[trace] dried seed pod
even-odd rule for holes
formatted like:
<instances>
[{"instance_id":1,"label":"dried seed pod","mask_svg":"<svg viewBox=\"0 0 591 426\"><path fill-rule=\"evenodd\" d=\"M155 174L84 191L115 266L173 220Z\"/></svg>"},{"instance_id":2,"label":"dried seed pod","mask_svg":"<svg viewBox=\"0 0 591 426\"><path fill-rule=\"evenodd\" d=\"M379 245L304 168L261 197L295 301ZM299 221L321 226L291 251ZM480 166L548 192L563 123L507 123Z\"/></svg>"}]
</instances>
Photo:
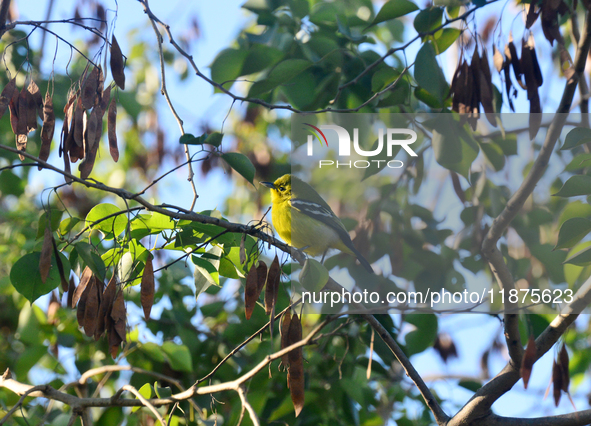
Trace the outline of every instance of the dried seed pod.
<instances>
[{"instance_id":1,"label":"dried seed pod","mask_svg":"<svg viewBox=\"0 0 591 426\"><path fill-rule=\"evenodd\" d=\"M254 263L250 269L248 273L246 278L245 291L245 316L247 320L249 320L256 304L256 302L260 293L258 293L257 288L258 278L257 269Z\"/></svg>"},{"instance_id":2,"label":"dried seed pod","mask_svg":"<svg viewBox=\"0 0 591 426\"><path fill-rule=\"evenodd\" d=\"M28 132L27 126L28 122L28 91L24 88L20 91L18 101L17 128L16 135L26 135Z\"/></svg>"},{"instance_id":3,"label":"dried seed pod","mask_svg":"<svg viewBox=\"0 0 591 426\"><path fill-rule=\"evenodd\" d=\"M121 50L116 38L113 34L111 48L110 66L112 75L115 82L123 91L125 88L124 60Z\"/></svg>"},{"instance_id":4,"label":"dried seed pod","mask_svg":"<svg viewBox=\"0 0 591 426\"><path fill-rule=\"evenodd\" d=\"M302 348L298 347L288 353L288 360L289 364L288 373L288 386L290 390L290 394L294 408L296 417L299 415L304 405L304 384L303 357ZM302 332L301 321L297 314L294 314L291 319L289 327L289 346L302 340Z\"/></svg>"},{"instance_id":5,"label":"dried seed pod","mask_svg":"<svg viewBox=\"0 0 591 426\"><path fill-rule=\"evenodd\" d=\"M0 95L0 118L4 115L9 105L11 99L16 88L16 78L12 78L4 88Z\"/></svg>"},{"instance_id":6,"label":"dried seed pod","mask_svg":"<svg viewBox=\"0 0 591 426\"><path fill-rule=\"evenodd\" d=\"M277 255L276 255L268 271L266 282L265 295L265 306L266 314L269 315L273 312L276 304L278 293L279 286L281 275L281 269Z\"/></svg>"},{"instance_id":7,"label":"dried seed pod","mask_svg":"<svg viewBox=\"0 0 591 426\"><path fill-rule=\"evenodd\" d=\"M97 91L99 82L99 68L93 66L93 68L84 82L81 91L81 99L84 109L89 110L94 106L97 95Z\"/></svg>"},{"instance_id":8,"label":"dried seed pod","mask_svg":"<svg viewBox=\"0 0 591 426\"><path fill-rule=\"evenodd\" d=\"M114 300L112 310L110 315L113 322L113 327L116 333L118 334L122 341L126 340L125 326L126 316L126 310L122 291L119 291L116 296Z\"/></svg>"},{"instance_id":9,"label":"dried seed pod","mask_svg":"<svg viewBox=\"0 0 591 426\"><path fill-rule=\"evenodd\" d=\"M537 358L537 353L534 336L530 334L528 342L522 361L520 372L522 378L524 383L524 387L526 390L532 372L533 366Z\"/></svg>"},{"instance_id":10,"label":"dried seed pod","mask_svg":"<svg viewBox=\"0 0 591 426\"><path fill-rule=\"evenodd\" d=\"M521 64L520 60L517 54L516 48L512 40L512 37L510 37L510 40L506 47L505 54L510 61L513 69L516 80L520 83L522 73Z\"/></svg>"},{"instance_id":11,"label":"dried seed pod","mask_svg":"<svg viewBox=\"0 0 591 426\"><path fill-rule=\"evenodd\" d=\"M289 346L289 329L291 318L291 308L288 308L282 317L280 332L281 338L281 349L284 349ZM286 369L289 365L289 358L288 354L281 355L281 366Z\"/></svg>"},{"instance_id":12,"label":"dried seed pod","mask_svg":"<svg viewBox=\"0 0 591 426\"><path fill-rule=\"evenodd\" d=\"M31 94L34 101L35 108L40 119L43 120L43 98L37 85L32 79L29 83L27 91L28 90Z\"/></svg>"},{"instance_id":13,"label":"dried seed pod","mask_svg":"<svg viewBox=\"0 0 591 426\"><path fill-rule=\"evenodd\" d=\"M83 106L81 97L78 97L73 115L72 130L73 136L75 143L79 146L83 146L84 122L84 117L83 117L86 113Z\"/></svg>"},{"instance_id":14,"label":"dried seed pod","mask_svg":"<svg viewBox=\"0 0 591 426\"><path fill-rule=\"evenodd\" d=\"M45 283L49 274L51 266L51 255L53 250L53 246L52 242L53 238L50 225L46 224L44 235L43 243L40 257L39 266L39 270L41 275L41 279L43 283Z\"/></svg>"},{"instance_id":15,"label":"dried seed pod","mask_svg":"<svg viewBox=\"0 0 591 426\"><path fill-rule=\"evenodd\" d=\"M98 115L99 119L99 121L101 121L109 106L110 102L111 86L108 86L106 90L102 93L100 100L100 101L97 106L100 110Z\"/></svg>"},{"instance_id":16,"label":"dried seed pod","mask_svg":"<svg viewBox=\"0 0 591 426\"><path fill-rule=\"evenodd\" d=\"M555 406L558 406L561 398L562 389L563 385L562 380L562 372L560 367L555 360L553 362L552 375L553 389L553 393L555 404Z\"/></svg>"},{"instance_id":17,"label":"dried seed pod","mask_svg":"<svg viewBox=\"0 0 591 426\"><path fill-rule=\"evenodd\" d=\"M148 321L150 318L151 309L154 302L154 294L155 288L154 277L153 260L151 254L146 261L142 277L141 284L141 303L146 321Z\"/></svg>"},{"instance_id":18,"label":"dried seed pod","mask_svg":"<svg viewBox=\"0 0 591 426\"><path fill-rule=\"evenodd\" d=\"M117 107L114 96L110 103L108 113L108 132L109 150L112 157L115 162L117 162L119 157L119 152L117 143L116 126Z\"/></svg>"},{"instance_id":19,"label":"dried seed pod","mask_svg":"<svg viewBox=\"0 0 591 426\"><path fill-rule=\"evenodd\" d=\"M560 368L562 375L562 385L561 389L568 394L569 390L570 381L569 366L569 356L564 342L559 353L558 360L558 365Z\"/></svg>"},{"instance_id":20,"label":"dried seed pod","mask_svg":"<svg viewBox=\"0 0 591 426\"><path fill-rule=\"evenodd\" d=\"M18 134L18 113L19 105L20 91L15 88L13 92L12 97L9 102L10 116L10 121L12 130L15 135Z\"/></svg>"},{"instance_id":21,"label":"dried seed pod","mask_svg":"<svg viewBox=\"0 0 591 426\"><path fill-rule=\"evenodd\" d=\"M79 284L73 296L72 301L71 307L74 308L78 302L90 281L93 274L90 268L87 266L81 274Z\"/></svg>"},{"instance_id":22,"label":"dried seed pod","mask_svg":"<svg viewBox=\"0 0 591 426\"><path fill-rule=\"evenodd\" d=\"M485 112L487 119L492 126L497 127L496 120L494 113L494 95L492 82L492 78L488 61L486 49L483 53L479 63L481 75L480 76L480 87L481 103Z\"/></svg>"},{"instance_id":23,"label":"dried seed pod","mask_svg":"<svg viewBox=\"0 0 591 426\"><path fill-rule=\"evenodd\" d=\"M103 293L99 308L97 319L97 325L94 336L95 340L99 339L108 327L107 327L110 317L112 306L117 292L116 273L114 272L108 284Z\"/></svg>"},{"instance_id":24,"label":"dried seed pod","mask_svg":"<svg viewBox=\"0 0 591 426\"><path fill-rule=\"evenodd\" d=\"M84 326L85 313L86 305L86 301L88 297L89 291L89 286L85 286L85 288L83 292L82 291L77 304L77 310L76 314L77 318L77 321L80 327Z\"/></svg>"},{"instance_id":25,"label":"dried seed pod","mask_svg":"<svg viewBox=\"0 0 591 426\"><path fill-rule=\"evenodd\" d=\"M67 305L67 307L72 307L74 306L73 301L73 296L76 290L76 286L74 282L73 277L70 277L68 285Z\"/></svg>"},{"instance_id":26,"label":"dried seed pod","mask_svg":"<svg viewBox=\"0 0 591 426\"><path fill-rule=\"evenodd\" d=\"M87 287L88 292L88 296L86 302L84 317L84 330L86 335L90 337L94 336L98 321L98 312L100 303L99 296L98 279L93 274L93 278Z\"/></svg>"},{"instance_id":27,"label":"dried seed pod","mask_svg":"<svg viewBox=\"0 0 591 426\"><path fill-rule=\"evenodd\" d=\"M53 110L53 106L52 99L48 93L46 93L45 100L43 107L43 125L41 133L41 140L42 142L39 155L39 158L44 161L47 161L50 151L55 128L55 115ZM42 166L39 166L39 170L41 170Z\"/></svg>"}]
</instances>

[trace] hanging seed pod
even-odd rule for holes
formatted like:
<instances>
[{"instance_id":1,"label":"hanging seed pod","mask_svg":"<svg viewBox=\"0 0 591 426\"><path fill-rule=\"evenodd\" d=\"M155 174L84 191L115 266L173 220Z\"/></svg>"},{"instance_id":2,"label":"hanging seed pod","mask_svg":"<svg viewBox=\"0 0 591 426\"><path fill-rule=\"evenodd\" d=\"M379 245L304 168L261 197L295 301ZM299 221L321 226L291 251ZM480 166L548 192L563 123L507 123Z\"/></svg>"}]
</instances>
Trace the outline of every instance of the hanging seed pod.
<instances>
[{"instance_id":1,"label":"hanging seed pod","mask_svg":"<svg viewBox=\"0 0 591 426\"><path fill-rule=\"evenodd\" d=\"M258 283L257 269L253 263L248 273L246 278L245 291L245 316L248 321L251 316L257 301L260 293L257 292L257 281Z\"/></svg>"},{"instance_id":2,"label":"hanging seed pod","mask_svg":"<svg viewBox=\"0 0 591 426\"><path fill-rule=\"evenodd\" d=\"M151 254L146 261L142 277L141 284L141 305L143 309L145 319L147 322L150 318L151 309L153 305L154 301L154 295L155 287L154 278L153 259Z\"/></svg>"},{"instance_id":3,"label":"hanging seed pod","mask_svg":"<svg viewBox=\"0 0 591 426\"><path fill-rule=\"evenodd\" d=\"M111 156L116 163L119 157L119 152L117 143L116 126L117 107L114 96L110 103L108 113L108 133L109 149Z\"/></svg>"},{"instance_id":4,"label":"hanging seed pod","mask_svg":"<svg viewBox=\"0 0 591 426\"><path fill-rule=\"evenodd\" d=\"M553 363L552 374L553 390L553 394L556 408L558 406L561 398L562 389L563 385L562 380L562 372L560 367L555 360Z\"/></svg>"},{"instance_id":5,"label":"hanging seed pod","mask_svg":"<svg viewBox=\"0 0 591 426\"><path fill-rule=\"evenodd\" d=\"M290 390L290 394L294 408L296 417L299 415L304 405L304 384L303 357L302 348L300 347L288 352L288 359L289 364L288 373L288 386ZM289 330L289 346L302 340L302 332L301 321L297 314L294 314L290 321Z\"/></svg>"},{"instance_id":6,"label":"hanging seed pod","mask_svg":"<svg viewBox=\"0 0 591 426\"><path fill-rule=\"evenodd\" d=\"M116 273L114 272L108 284L103 293L99 308L97 319L97 325L94 337L97 341L104 333L107 328L107 318L110 318L111 309L117 292Z\"/></svg>"},{"instance_id":7,"label":"hanging seed pod","mask_svg":"<svg viewBox=\"0 0 591 426\"><path fill-rule=\"evenodd\" d=\"M125 88L124 60L121 50L116 38L113 34L111 48L110 66L112 75L115 82L123 91Z\"/></svg>"},{"instance_id":8,"label":"hanging seed pod","mask_svg":"<svg viewBox=\"0 0 591 426\"><path fill-rule=\"evenodd\" d=\"M287 309L282 317L280 332L281 338L281 349L284 349L290 345L289 340L289 328L291 320L291 308ZM281 356L281 365L284 369L288 368L289 364L289 357L288 353Z\"/></svg>"},{"instance_id":9,"label":"hanging seed pod","mask_svg":"<svg viewBox=\"0 0 591 426\"><path fill-rule=\"evenodd\" d=\"M97 95L97 91L99 82L99 68L93 66L93 68L84 82L81 91L81 101L84 109L89 110L94 106Z\"/></svg>"},{"instance_id":10,"label":"hanging seed pod","mask_svg":"<svg viewBox=\"0 0 591 426\"><path fill-rule=\"evenodd\" d=\"M52 99L48 93L46 93L45 100L43 107L43 125L41 133L41 140L42 142L39 155L39 158L44 161L47 161L50 151L55 128L55 115L53 110L53 106ZM38 166L39 170L41 170L42 166Z\"/></svg>"},{"instance_id":11,"label":"hanging seed pod","mask_svg":"<svg viewBox=\"0 0 591 426\"><path fill-rule=\"evenodd\" d=\"M8 83L1 92L0 97L0 119L4 115L10 103L10 101L16 88L16 78L12 78Z\"/></svg>"},{"instance_id":12,"label":"hanging seed pod","mask_svg":"<svg viewBox=\"0 0 591 426\"><path fill-rule=\"evenodd\" d=\"M10 115L10 121L12 130L15 135L18 134L18 113L20 92L17 88L13 92L12 97L9 103Z\"/></svg>"}]
</instances>

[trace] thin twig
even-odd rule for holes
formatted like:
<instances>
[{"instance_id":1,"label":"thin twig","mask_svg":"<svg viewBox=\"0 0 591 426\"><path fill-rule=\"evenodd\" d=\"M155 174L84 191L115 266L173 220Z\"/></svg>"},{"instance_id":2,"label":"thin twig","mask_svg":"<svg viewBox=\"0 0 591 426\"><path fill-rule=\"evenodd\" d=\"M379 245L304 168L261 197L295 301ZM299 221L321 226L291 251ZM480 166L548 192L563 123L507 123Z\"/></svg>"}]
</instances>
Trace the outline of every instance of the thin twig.
<instances>
[{"instance_id":1,"label":"thin twig","mask_svg":"<svg viewBox=\"0 0 591 426\"><path fill-rule=\"evenodd\" d=\"M167 104L179 126L181 135L185 135L184 125L182 120L176 111L169 96L166 86L166 81L164 57L162 45L162 37L153 19L150 19L151 24L156 35L158 47L160 63L161 81L161 94L165 97ZM188 180L190 182L193 192L193 199L191 204L190 211L194 208L198 195L194 181L194 173L191 162L191 156L189 150L188 144L184 144L184 150L187 161L189 171ZM142 3L145 9L149 9L148 0L143 0Z\"/></svg>"},{"instance_id":2,"label":"thin twig","mask_svg":"<svg viewBox=\"0 0 591 426\"><path fill-rule=\"evenodd\" d=\"M142 403L146 407L153 413L162 426L166 426L166 423L161 415L158 411L147 399L143 397L137 389L130 385L124 385L122 388L123 390L128 391L135 395Z\"/></svg>"}]
</instances>

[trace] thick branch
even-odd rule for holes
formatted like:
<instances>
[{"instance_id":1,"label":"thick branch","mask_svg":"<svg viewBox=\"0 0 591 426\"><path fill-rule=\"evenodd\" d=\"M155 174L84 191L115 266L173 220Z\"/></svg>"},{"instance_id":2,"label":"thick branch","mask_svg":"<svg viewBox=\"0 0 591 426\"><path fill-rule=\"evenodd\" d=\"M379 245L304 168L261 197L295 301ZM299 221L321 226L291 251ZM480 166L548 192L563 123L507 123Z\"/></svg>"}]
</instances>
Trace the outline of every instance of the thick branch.
<instances>
[{"instance_id":1,"label":"thick branch","mask_svg":"<svg viewBox=\"0 0 591 426\"><path fill-rule=\"evenodd\" d=\"M6 22L8 18L8 14L10 7L11 0L1 0L0 5L0 38L7 31Z\"/></svg>"},{"instance_id":2,"label":"thick branch","mask_svg":"<svg viewBox=\"0 0 591 426\"><path fill-rule=\"evenodd\" d=\"M502 212L494 221L482 244L482 252L488 261L501 287L510 289L514 287L513 279L503 258L497 247L498 241L516 215L521 209L545 171L557 141L565 124L579 80L584 70L591 43L591 13L587 13L584 27L580 38L574 63L575 74L567 82L558 108L553 120L548 129L544 143L530 171L519 188L513 195ZM521 363L522 351L518 328L518 316L508 313L505 317L505 334L511 358L511 362L490 382L481 388L452 420L450 424L462 424L490 413L490 408L495 401L512 387L520 379L519 368ZM566 324L561 333L571 324L582 309L563 319L559 324ZM547 348L538 348L538 355L545 353L552 345ZM551 325L546 331L550 334L555 335L555 329ZM553 345L556 340L550 339ZM507 306L512 311L513 306Z\"/></svg>"}]
</instances>

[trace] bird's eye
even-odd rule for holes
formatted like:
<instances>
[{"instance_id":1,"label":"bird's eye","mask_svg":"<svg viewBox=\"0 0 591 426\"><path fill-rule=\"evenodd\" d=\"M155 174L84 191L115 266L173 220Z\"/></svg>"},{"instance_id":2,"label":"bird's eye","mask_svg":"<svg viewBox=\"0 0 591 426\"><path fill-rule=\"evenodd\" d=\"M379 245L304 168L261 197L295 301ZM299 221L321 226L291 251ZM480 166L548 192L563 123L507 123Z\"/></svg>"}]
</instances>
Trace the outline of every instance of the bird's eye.
<instances>
[{"instance_id":1,"label":"bird's eye","mask_svg":"<svg viewBox=\"0 0 591 426\"><path fill-rule=\"evenodd\" d=\"M281 186L277 189L279 189L279 191L283 192L285 189L283 186Z\"/></svg>"}]
</instances>

